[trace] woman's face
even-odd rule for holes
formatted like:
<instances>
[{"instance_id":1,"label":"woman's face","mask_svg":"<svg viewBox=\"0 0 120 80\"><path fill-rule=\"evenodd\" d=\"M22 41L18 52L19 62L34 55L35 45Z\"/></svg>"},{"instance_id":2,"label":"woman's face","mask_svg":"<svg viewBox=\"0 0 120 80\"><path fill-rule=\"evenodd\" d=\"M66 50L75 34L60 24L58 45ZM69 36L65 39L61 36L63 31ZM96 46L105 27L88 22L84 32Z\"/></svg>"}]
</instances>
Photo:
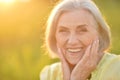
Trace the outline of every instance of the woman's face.
<instances>
[{"instance_id":1,"label":"woman's face","mask_svg":"<svg viewBox=\"0 0 120 80\"><path fill-rule=\"evenodd\" d=\"M69 12L64 12L60 17L58 21L56 32L56 38L57 44L63 51L64 49L64 53L63 54L68 62L73 65L77 64L82 58L84 54L87 47L96 39L98 35L96 30L97 26L97 24L94 18L90 12L84 9L79 9L81 10L76 10Z\"/></svg>"}]
</instances>

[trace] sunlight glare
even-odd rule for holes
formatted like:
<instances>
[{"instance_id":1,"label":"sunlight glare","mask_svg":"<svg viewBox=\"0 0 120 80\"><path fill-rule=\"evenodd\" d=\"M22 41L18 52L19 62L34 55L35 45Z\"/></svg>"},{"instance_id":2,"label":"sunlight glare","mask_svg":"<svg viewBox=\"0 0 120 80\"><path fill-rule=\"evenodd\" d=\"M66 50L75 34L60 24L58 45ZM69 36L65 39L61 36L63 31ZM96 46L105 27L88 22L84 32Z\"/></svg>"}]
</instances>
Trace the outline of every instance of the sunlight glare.
<instances>
[{"instance_id":1,"label":"sunlight glare","mask_svg":"<svg viewBox=\"0 0 120 80\"><path fill-rule=\"evenodd\" d=\"M14 3L16 1L14 0L0 0L0 3L5 3L9 4L10 3Z\"/></svg>"}]
</instances>

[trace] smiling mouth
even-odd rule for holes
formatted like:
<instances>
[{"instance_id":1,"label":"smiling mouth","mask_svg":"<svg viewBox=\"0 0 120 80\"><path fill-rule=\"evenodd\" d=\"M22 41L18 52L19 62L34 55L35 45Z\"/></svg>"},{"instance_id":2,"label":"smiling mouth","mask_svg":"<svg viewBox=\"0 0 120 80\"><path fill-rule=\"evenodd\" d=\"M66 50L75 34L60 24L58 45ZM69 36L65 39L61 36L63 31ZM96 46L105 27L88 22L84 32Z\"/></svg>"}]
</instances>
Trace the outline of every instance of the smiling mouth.
<instances>
[{"instance_id":1,"label":"smiling mouth","mask_svg":"<svg viewBox=\"0 0 120 80\"><path fill-rule=\"evenodd\" d=\"M81 48L74 49L68 48L67 51L71 53L76 53L81 51L83 49Z\"/></svg>"}]
</instances>

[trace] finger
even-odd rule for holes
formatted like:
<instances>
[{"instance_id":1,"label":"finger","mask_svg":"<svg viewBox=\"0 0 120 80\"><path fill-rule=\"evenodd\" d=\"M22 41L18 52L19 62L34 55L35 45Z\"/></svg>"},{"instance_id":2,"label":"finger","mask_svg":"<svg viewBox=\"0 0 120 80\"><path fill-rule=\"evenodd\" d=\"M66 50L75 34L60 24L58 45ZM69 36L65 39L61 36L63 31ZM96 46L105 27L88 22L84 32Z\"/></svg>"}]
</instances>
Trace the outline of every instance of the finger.
<instances>
[{"instance_id":1,"label":"finger","mask_svg":"<svg viewBox=\"0 0 120 80\"><path fill-rule=\"evenodd\" d=\"M104 54L104 52L99 50L98 53L99 57L102 58ZM98 44L100 44L100 41L98 39Z\"/></svg>"},{"instance_id":2,"label":"finger","mask_svg":"<svg viewBox=\"0 0 120 80\"><path fill-rule=\"evenodd\" d=\"M103 54L104 53L100 53L98 52L99 48L99 40L98 39L94 41L92 45L91 52L92 56L91 54L91 59L93 62L93 64L94 62L96 66L97 65L101 59Z\"/></svg>"},{"instance_id":3,"label":"finger","mask_svg":"<svg viewBox=\"0 0 120 80\"><path fill-rule=\"evenodd\" d=\"M87 63L87 61L88 61L90 56L89 52L90 52L91 45L89 45L86 50L83 57L82 58L78 63L76 66L80 67L81 65L82 63L82 65Z\"/></svg>"},{"instance_id":4,"label":"finger","mask_svg":"<svg viewBox=\"0 0 120 80\"><path fill-rule=\"evenodd\" d=\"M98 63L99 62L98 49L99 43L98 45L98 40L95 40L92 45L91 52L91 59L90 57L91 63L93 64L93 68L94 66L95 68Z\"/></svg>"},{"instance_id":5,"label":"finger","mask_svg":"<svg viewBox=\"0 0 120 80\"><path fill-rule=\"evenodd\" d=\"M90 52L91 53L90 57L92 58L96 58L98 55L98 41L96 39L92 44Z\"/></svg>"},{"instance_id":6,"label":"finger","mask_svg":"<svg viewBox=\"0 0 120 80\"><path fill-rule=\"evenodd\" d=\"M57 43L57 48L59 57L62 58L63 58L63 54L62 50L58 45Z\"/></svg>"},{"instance_id":7,"label":"finger","mask_svg":"<svg viewBox=\"0 0 120 80\"><path fill-rule=\"evenodd\" d=\"M93 54L95 54L95 55L99 57L97 58L101 58L103 56L103 52L99 52L98 49L99 51L99 39L98 39L95 41ZM96 53L94 53L94 52L95 52Z\"/></svg>"},{"instance_id":8,"label":"finger","mask_svg":"<svg viewBox=\"0 0 120 80\"><path fill-rule=\"evenodd\" d=\"M65 61L64 55L62 54L64 54L62 50L59 48L58 49L58 54L61 60L61 61Z\"/></svg>"},{"instance_id":9,"label":"finger","mask_svg":"<svg viewBox=\"0 0 120 80\"><path fill-rule=\"evenodd\" d=\"M85 53L82 59L84 62L84 60L88 60L90 56L90 52L91 46L90 44L85 51Z\"/></svg>"},{"instance_id":10,"label":"finger","mask_svg":"<svg viewBox=\"0 0 120 80\"><path fill-rule=\"evenodd\" d=\"M73 70L71 74L73 76L78 76L83 77L84 76L89 77L87 76L91 73L91 69L89 67L89 63L88 65L90 54L91 45L90 44L87 48L83 57L78 63ZM79 73L79 74L78 75L78 73ZM81 75L80 76L80 74L81 74ZM86 75L83 75L84 74Z\"/></svg>"},{"instance_id":11,"label":"finger","mask_svg":"<svg viewBox=\"0 0 120 80\"><path fill-rule=\"evenodd\" d=\"M61 60L63 73L63 79L65 80L69 80L70 78L70 69L67 62L66 61L66 60L63 54L64 54L64 50L63 50L60 48L58 48L59 55Z\"/></svg>"},{"instance_id":12,"label":"finger","mask_svg":"<svg viewBox=\"0 0 120 80\"><path fill-rule=\"evenodd\" d=\"M93 48L92 52L95 52L92 54L96 54L97 56L98 52L99 42L99 40L95 40L94 45L93 43Z\"/></svg>"}]
</instances>

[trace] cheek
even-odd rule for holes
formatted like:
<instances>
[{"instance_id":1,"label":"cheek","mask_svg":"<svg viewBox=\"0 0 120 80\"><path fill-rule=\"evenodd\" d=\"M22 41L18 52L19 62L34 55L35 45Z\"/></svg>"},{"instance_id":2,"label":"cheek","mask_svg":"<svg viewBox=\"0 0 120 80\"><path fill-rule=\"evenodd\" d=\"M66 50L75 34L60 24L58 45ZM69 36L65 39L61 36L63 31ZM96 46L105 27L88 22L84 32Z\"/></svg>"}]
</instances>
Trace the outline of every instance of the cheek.
<instances>
[{"instance_id":1,"label":"cheek","mask_svg":"<svg viewBox=\"0 0 120 80\"><path fill-rule=\"evenodd\" d=\"M88 34L81 36L81 40L85 46L88 46L96 39L97 35L93 34Z\"/></svg>"},{"instance_id":2,"label":"cheek","mask_svg":"<svg viewBox=\"0 0 120 80\"><path fill-rule=\"evenodd\" d=\"M65 44L66 40L66 37L63 36L59 34L57 34L56 37L56 43L57 43L59 47L61 47Z\"/></svg>"}]
</instances>

